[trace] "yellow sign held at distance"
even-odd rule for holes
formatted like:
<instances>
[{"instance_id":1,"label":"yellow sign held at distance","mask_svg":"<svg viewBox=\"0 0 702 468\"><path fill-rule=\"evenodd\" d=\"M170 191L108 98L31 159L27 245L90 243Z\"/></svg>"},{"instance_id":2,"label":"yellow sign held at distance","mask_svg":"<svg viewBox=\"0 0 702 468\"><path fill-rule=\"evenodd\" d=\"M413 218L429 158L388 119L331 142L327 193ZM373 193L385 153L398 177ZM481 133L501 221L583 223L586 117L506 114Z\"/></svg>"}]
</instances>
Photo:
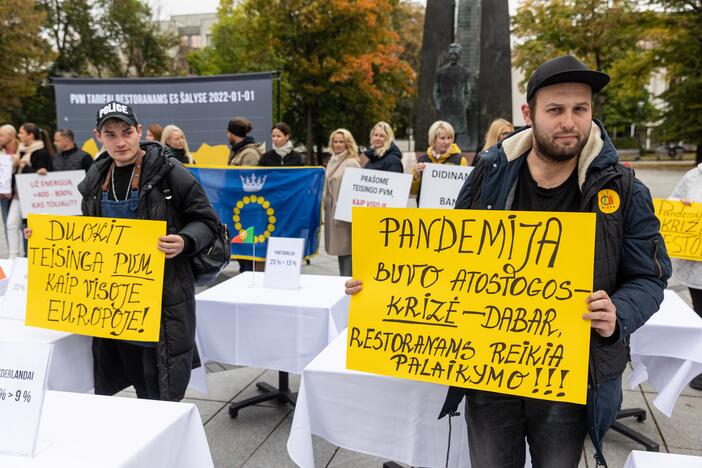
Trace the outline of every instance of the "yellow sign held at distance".
<instances>
[{"instance_id":1,"label":"yellow sign held at distance","mask_svg":"<svg viewBox=\"0 0 702 468\"><path fill-rule=\"evenodd\" d=\"M157 249L158 237L166 234L166 221L155 221L76 216L57 216L29 214L28 225L32 230L28 248L28 285L26 325L97 337L137 341L159 341L165 254Z\"/></svg>"},{"instance_id":2,"label":"yellow sign held at distance","mask_svg":"<svg viewBox=\"0 0 702 468\"><path fill-rule=\"evenodd\" d=\"M696 261L702 261L702 203L693 203L688 206L677 200L653 199L655 213L661 224L660 231L666 245L667 253L671 257Z\"/></svg>"},{"instance_id":3,"label":"yellow sign held at distance","mask_svg":"<svg viewBox=\"0 0 702 468\"><path fill-rule=\"evenodd\" d=\"M352 297L348 331L347 368L403 378L556 401L586 404L590 323L581 317L587 312L586 299L592 290L595 236L595 214L456 210L354 208L352 229L354 277L363 280L363 290Z\"/></svg>"}]
</instances>

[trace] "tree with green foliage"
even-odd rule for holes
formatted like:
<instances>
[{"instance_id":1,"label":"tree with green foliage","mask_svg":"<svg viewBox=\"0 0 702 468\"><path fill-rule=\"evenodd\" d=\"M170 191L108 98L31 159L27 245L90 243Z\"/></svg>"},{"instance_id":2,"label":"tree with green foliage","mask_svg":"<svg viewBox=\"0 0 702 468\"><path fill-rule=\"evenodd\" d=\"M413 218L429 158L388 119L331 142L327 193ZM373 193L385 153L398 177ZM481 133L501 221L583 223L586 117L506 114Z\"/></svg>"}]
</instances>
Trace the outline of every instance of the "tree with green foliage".
<instances>
[{"instance_id":1,"label":"tree with green foliage","mask_svg":"<svg viewBox=\"0 0 702 468\"><path fill-rule=\"evenodd\" d=\"M109 47L105 33L102 29L99 20L99 9L96 0L38 0L37 4L46 14L45 30L56 53L56 59L50 67L50 76L90 76L95 75L101 78L112 62L116 59L114 51Z\"/></svg>"},{"instance_id":2,"label":"tree with green foliage","mask_svg":"<svg viewBox=\"0 0 702 468\"><path fill-rule=\"evenodd\" d=\"M36 0L35 21L42 23L41 34L35 31L33 39L45 37L44 43L53 51L54 60L43 65L42 75L50 77L134 77L171 75L177 72L171 50L178 46L178 38L172 33L161 30L157 24L150 8L143 0ZM55 127L55 94L47 80L33 81L33 89L21 95L21 103L13 114L14 122L30 120L44 127ZM34 3L24 1L24 6Z\"/></svg>"},{"instance_id":3,"label":"tree with green foliage","mask_svg":"<svg viewBox=\"0 0 702 468\"><path fill-rule=\"evenodd\" d=\"M519 43L514 47L514 65L522 70L527 79L542 62L559 55L572 54L594 69L608 73L612 78L610 83L596 98L596 112L607 126L613 126L652 122L657 119L657 113L647 89L654 67L648 32L657 19L656 13L640 10L637 0L524 0L512 20L512 31Z\"/></svg>"},{"instance_id":4,"label":"tree with green foliage","mask_svg":"<svg viewBox=\"0 0 702 468\"><path fill-rule=\"evenodd\" d=\"M140 0L101 0L101 6L104 10L104 14L100 20L101 28L105 31L106 41L110 48L116 52L116 60L111 61L108 66L112 75L126 77L132 76L139 77L160 76L173 74L174 68L174 60L169 51L178 46L178 38L174 34L161 30L157 25L148 4Z\"/></svg>"},{"instance_id":5,"label":"tree with green foliage","mask_svg":"<svg viewBox=\"0 0 702 468\"><path fill-rule=\"evenodd\" d=\"M2 81L0 88L0 121L6 121L12 119L21 109L21 98L34 94L37 84L43 81L46 77L46 67L52 56L49 45L41 35L41 31L45 18L44 13L36 8L34 2L29 2L25 0L1 0L0 5L0 56L3 60Z\"/></svg>"},{"instance_id":6,"label":"tree with green foliage","mask_svg":"<svg viewBox=\"0 0 702 468\"><path fill-rule=\"evenodd\" d=\"M662 121L657 133L662 140L672 142L682 141L697 144L697 163L702 162L702 0L666 0L657 2L665 8L664 25L666 33L661 35L655 48L657 55L656 64L666 70L669 87L661 96L666 104L662 117Z\"/></svg>"},{"instance_id":7,"label":"tree with green foliage","mask_svg":"<svg viewBox=\"0 0 702 468\"><path fill-rule=\"evenodd\" d=\"M241 2L223 0L218 13L219 20L213 31L213 47L190 55L189 62L194 71L201 74L250 72L265 70L281 71L284 109L283 119L292 125L295 135L305 135L309 163L313 146L319 149L327 143L329 133L337 127L345 127L352 131L361 142L366 142L369 129L377 120L392 120L398 101L412 93L415 77L414 69L401 56L403 49L398 43L400 38L393 26L393 13L400 3L396 0L333 0L322 2L310 2L306 0L245 0Z\"/></svg>"}]
</instances>

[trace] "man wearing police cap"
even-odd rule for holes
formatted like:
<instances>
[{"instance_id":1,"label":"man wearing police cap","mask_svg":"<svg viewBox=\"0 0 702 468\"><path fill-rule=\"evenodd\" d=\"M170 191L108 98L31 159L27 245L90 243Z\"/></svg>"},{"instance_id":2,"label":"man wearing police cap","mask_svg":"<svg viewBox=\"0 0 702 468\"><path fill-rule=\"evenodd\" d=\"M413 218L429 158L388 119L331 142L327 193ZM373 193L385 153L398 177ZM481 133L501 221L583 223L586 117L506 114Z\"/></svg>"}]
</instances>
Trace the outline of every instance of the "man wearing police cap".
<instances>
[{"instance_id":1,"label":"man wearing police cap","mask_svg":"<svg viewBox=\"0 0 702 468\"><path fill-rule=\"evenodd\" d=\"M166 254L162 303L160 337L158 342L134 342L100 338L93 338L95 393L111 395L133 385L139 398L177 401L183 398L190 377L191 369L200 365L195 343L195 318L194 279L189 256L200 251L211 243L218 229L219 219L204 191L193 175L174 158L169 158L166 148L155 142L140 142L141 128L131 107L120 102L110 102L98 109L94 134L105 150L92 165L78 188L83 197L82 208L83 215L119 218L159 220L167 220L167 234L156 240L158 249ZM31 236L31 230L26 230L24 235Z\"/></svg>"}]
</instances>

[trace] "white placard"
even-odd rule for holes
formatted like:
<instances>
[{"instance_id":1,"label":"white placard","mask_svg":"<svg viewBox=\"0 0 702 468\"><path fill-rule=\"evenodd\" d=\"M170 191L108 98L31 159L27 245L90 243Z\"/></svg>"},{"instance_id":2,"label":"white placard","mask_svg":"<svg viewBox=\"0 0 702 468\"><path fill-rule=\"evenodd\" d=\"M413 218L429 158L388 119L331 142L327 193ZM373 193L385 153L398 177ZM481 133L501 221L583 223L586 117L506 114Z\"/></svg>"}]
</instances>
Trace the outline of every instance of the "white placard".
<instances>
[{"instance_id":1,"label":"white placard","mask_svg":"<svg viewBox=\"0 0 702 468\"><path fill-rule=\"evenodd\" d=\"M355 168L347 168L344 173L334 216L334 219L351 222L352 207L377 207L406 208L412 181L412 176L408 174Z\"/></svg>"},{"instance_id":2,"label":"white placard","mask_svg":"<svg viewBox=\"0 0 702 468\"><path fill-rule=\"evenodd\" d=\"M12 174L13 166L12 159L11 155L7 154L6 152L2 151L0 154L0 194L4 194L8 195L12 193Z\"/></svg>"},{"instance_id":3,"label":"white placard","mask_svg":"<svg viewBox=\"0 0 702 468\"><path fill-rule=\"evenodd\" d=\"M27 258L17 257L14 262L7 286L2 306L0 309L0 317L20 320L24 321L26 314L27 288L28 281L27 277L28 271L28 265Z\"/></svg>"},{"instance_id":4,"label":"white placard","mask_svg":"<svg viewBox=\"0 0 702 468\"><path fill-rule=\"evenodd\" d=\"M272 237L268 239L266 259L266 264L264 276L264 287L278 289L298 289L300 284L300 275L302 259L304 247L304 239L300 238L280 238Z\"/></svg>"},{"instance_id":5,"label":"white placard","mask_svg":"<svg viewBox=\"0 0 702 468\"><path fill-rule=\"evenodd\" d=\"M439 208L452 209L455 205L456 199L468 176L473 169L473 166L462 166L442 164L426 164L422 176L421 194L419 208Z\"/></svg>"},{"instance_id":6,"label":"white placard","mask_svg":"<svg viewBox=\"0 0 702 468\"><path fill-rule=\"evenodd\" d=\"M44 343L0 342L0 420L5 428L0 439L0 452L34 456L36 442L46 386L46 376L51 356L52 344Z\"/></svg>"},{"instance_id":7,"label":"white placard","mask_svg":"<svg viewBox=\"0 0 702 468\"><path fill-rule=\"evenodd\" d=\"M50 172L46 175L28 174L17 174L16 179L22 217L26 218L29 213L64 215L81 215L81 205L82 197L76 186L85 178L85 170L77 170L75 171L68 171Z\"/></svg>"}]
</instances>

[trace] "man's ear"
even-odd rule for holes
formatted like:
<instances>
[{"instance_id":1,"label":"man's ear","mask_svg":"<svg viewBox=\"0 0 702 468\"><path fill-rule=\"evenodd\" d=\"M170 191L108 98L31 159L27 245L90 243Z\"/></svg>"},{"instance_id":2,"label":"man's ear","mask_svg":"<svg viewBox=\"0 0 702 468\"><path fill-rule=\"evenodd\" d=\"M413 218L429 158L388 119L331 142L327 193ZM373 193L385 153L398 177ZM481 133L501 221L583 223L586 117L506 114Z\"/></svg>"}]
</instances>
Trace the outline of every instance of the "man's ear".
<instances>
[{"instance_id":1,"label":"man's ear","mask_svg":"<svg viewBox=\"0 0 702 468\"><path fill-rule=\"evenodd\" d=\"M102 145L101 137L101 133L99 130L95 129L93 129L93 135L97 141L101 143Z\"/></svg>"},{"instance_id":2,"label":"man's ear","mask_svg":"<svg viewBox=\"0 0 702 468\"><path fill-rule=\"evenodd\" d=\"M533 121L531 113L531 109L527 103L523 103L521 107L523 118L525 122L528 126L533 126Z\"/></svg>"},{"instance_id":3,"label":"man's ear","mask_svg":"<svg viewBox=\"0 0 702 468\"><path fill-rule=\"evenodd\" d=\"M140 140L142 139L142 126L141 124L137 124L136 129L139 136Z\"/></svg>"}]
</instances>

